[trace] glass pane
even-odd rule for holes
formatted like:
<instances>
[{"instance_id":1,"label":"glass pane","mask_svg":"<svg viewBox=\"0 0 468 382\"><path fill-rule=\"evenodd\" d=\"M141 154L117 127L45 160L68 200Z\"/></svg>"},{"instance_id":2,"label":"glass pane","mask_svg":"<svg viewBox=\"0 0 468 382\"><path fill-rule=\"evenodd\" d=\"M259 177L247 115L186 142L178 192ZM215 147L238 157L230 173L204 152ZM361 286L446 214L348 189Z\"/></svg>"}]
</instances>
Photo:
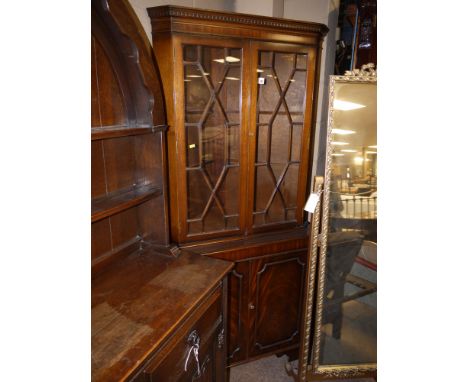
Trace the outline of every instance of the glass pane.
<instances>
[{"instance_id":1,"label":"glass pane","mask_svg":"<svg viewBox=\"0 0 468 382\"><path fill-rule=\"evenodd\" d=\"M226 211L226 215L231 217L238 216L239 210L239 198L231 196L238 194L238 185L237 185L239 177L239 166L232 167L226 168L226 174L220 187L218 194L221 201Z\"/></svg>"},{"instance_id":2,"label":"glass pane","mask_svg":"<svg viewBox=\"0 0 468 382\"><path fill-rule=\"evenodd\" d=\"M333 116L332 145L333 150L331 167L330 190L328 247L326 255L326 266L324 290L324 308L322 318L322 343L320 349L320 365L377 363L376 343L377 327L376 317L377 297L377 197L376 85L367 83L352 83L336 82Z\"/></svg>"},{"instance_id":3,"label":"glass pane","mask_svg":"<svg viewBox=\"0 0 468 382\"><path fill-rule=\"evenodd\" d=\"M302 144L302 137L303 125L301 124L293 124L292 131L292 144L291 161L300 161L301 152Z\"/></svg>"},{"instance_id":4,"label":"glass pane","mask_svg":"<svg viewBox=\"0 0 468 382\"><path fill-rule=\"evenodd\" d=\"M285 178L282 184L281 189L282 194L285 200L286 206L288 208L292 208L296 207L297 193L297 187L299 170L299 166L296 164L290 164L285 175Z\"/></svg>"},{"instance_id":5,"label":"glass pane","mask_svg":"<svg viewBox=\"0 0 468 382\"><path fill-rule=\"evenodd\" d=\"M199 146L199 135L198 130L199 132L198 126L192 126L186 125L186 155L187 167L197 167L200 165Z\"/></svg>"},{"instance_id":6,"label":"glass pane","mask_svg":"<svg viewBox=\"0 0 468 382\"><path fill-rule=\"evenodd\" d=\"M306 70L307 60L307 55L303 54L298 54L297 57L296 68L299 70Z\"/></svg>"},{"instance_id":7,"label":"glass pane","mask_svg":"<svg viewBox=\"0 0 468 382\"><path fill-rule=\"evenodd\" d=\"M304 113L305 100L304 93L305 95L306 76L306 72L297 71L294 75L290 80L290 84L287 91L286 96L286 101L289 108L289 111L294 122L303 122L304 118L303 112Z\"/></svg>"},{"instance_id":8,"label":"glass pane","mask_svg":"<svg viewBox=\"0 0 468 382\"><path fill-rule=\"evenodd\" d=\"M190 202L188 206L188 219L200 219L202 215L204 209L208 201L210 193L210 189L207 184L206 180L204 179L203 175L201 175L199 170L193 170L187 172L187 191Z\"/></svg>"},{"instance_id":9,"label":"glass pane","mask_svg":"<svg viewBox=\"0 0 468 382\"><path fill-rule=\"evenodd\" d=\"M262 122L268 119L269 121L269 117L264 117L260 116L259 121L261 122L257 126L257 148L256 159L257 163L265 163L267 160L268 134L269 132L268 121Z\"/></svg>"},{"instance_id":10,"label":"glass pane","mask_svg":"<svg viewBox=\"0 0 468 382\"><path fill-rule=\"evenodd\" d=\"M241 49L231 49L220 47L185 45L183 50L184 56L185 105L187 169L188 229L189 234L206 233L239 227L239 196L240 180L238 168L240 163L240 129L242 54Z\"/></svg>"},{"instance_id":11,"label":"glass pane","mask_svg":"<svg viewBox=\"0 0 468 382\"><path fill-rule=\"evenodd\" d=\"M287 164L289 159L289 151L291 147L290 136L291 130L291 126L287 117L284 112L284 108L283 106L276 115L274 120L272 124L271 133L271 148L270 163L280 163Z\"/></svg>"},{"instance_id":12,"label":"glass pane","mask_svg":"<svg viewBox=\"0 0 468 382\"><path fill-rule=\"evenodd\" d=\"M281 52L268 52L260 51L259 56L259 65L257 69L258 82L257 101L257 132L256 165L264 165L256 169L256 185L254 216L254 226L258 227L265 224L280 223L296 221L297 209L297 196L298 172L301 154L306 85L306 77L305 66L307 55Z\"/></svg>"},{"instance_id":13,"label":"glass pane","mask_svg":"<svg viewBox=\"0 0 468 382\"><path fill-rule=\"evenodd\" d=\"M195 123L199 122L205 109L209 103L211 95L208 81L203 76L200 67L193 65L185 65L184 81L185 89L185 120L189 123Z\"/></svg>"},{"instance_id":14,"label":"glass pane","mask_svg":"<svg viewBox=\"0 0 468 382\"><path fill-rule=\"evenodd\" d=\"M275 60L275 64L274 66L276 74L279 82L282 89L284 89L294 74L295 61L295 54L287 53L275 53L274 56Z\"/></svg>"}]
</instances>

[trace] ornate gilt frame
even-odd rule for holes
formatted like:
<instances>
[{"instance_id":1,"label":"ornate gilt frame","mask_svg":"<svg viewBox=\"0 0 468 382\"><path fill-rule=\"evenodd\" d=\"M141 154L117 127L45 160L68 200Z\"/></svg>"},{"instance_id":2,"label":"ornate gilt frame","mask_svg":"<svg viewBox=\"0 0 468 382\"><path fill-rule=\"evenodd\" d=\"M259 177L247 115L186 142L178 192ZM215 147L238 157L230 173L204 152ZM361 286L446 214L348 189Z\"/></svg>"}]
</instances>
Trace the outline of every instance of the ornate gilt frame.
<instances>
[{"instance_id":1,"label":"ornate gilt frame","mask_svg":"<svg viewBox=\"0 0 468 382\"><path fill-rule=\"evenodd\" d=\"M360 83L377 83L377 75L372 64L368 64L359 69L346 72L344 76L330 76L329 95L329 110L327 132L327 142L325 179L316 179L314 188L315 192L320 192L323 184L324 188L322 202L317 205L312 222L307 275L307 283L305 297L305 313L299 359L298 378L300 382L338 378L377 377L377 364L337 365L320 365L319 360L321 332L325 283L326 257L328 238L328 219L329 213L332 146L333 107L335 95L335 82ZM314 298L315 296L315 316L313 333L311 333ZM317 254L319 242L321 252ZM323 228L319 235L319 227ZM323 215L322 220L320 214L321 210ZM312 347L309 346L312 339Z\"/></svg>"}]
</instances>

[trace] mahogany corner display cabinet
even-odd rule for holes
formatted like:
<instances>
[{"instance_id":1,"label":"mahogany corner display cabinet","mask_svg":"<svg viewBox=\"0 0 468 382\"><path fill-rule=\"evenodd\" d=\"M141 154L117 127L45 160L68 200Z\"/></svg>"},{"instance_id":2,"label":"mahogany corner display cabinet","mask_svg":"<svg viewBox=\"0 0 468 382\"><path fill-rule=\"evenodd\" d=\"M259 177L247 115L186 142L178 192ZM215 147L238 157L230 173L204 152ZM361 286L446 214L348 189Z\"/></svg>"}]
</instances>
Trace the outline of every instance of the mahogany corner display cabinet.
<instances>
[{"instance_id":1,"label":"mahogany corner display cabinet","mask_svg":"<svg viewBox=\"0 0 468 382\"><path fill-rule=\"evenodd\" d=\"M161 6L147 9L152 25L153 48L161 75L167 114L167 143L168 157L170 230L171 240L181 247L208 257L233 261L236 265L229 277L228 316L228 364L232 366L267 354L292 353L298 349L307 246L307 220L303 209L309 190L311 163L322 44L328 28L321 24L235 13L228 13L173 6Z\"/></svg>"}]
</instances>

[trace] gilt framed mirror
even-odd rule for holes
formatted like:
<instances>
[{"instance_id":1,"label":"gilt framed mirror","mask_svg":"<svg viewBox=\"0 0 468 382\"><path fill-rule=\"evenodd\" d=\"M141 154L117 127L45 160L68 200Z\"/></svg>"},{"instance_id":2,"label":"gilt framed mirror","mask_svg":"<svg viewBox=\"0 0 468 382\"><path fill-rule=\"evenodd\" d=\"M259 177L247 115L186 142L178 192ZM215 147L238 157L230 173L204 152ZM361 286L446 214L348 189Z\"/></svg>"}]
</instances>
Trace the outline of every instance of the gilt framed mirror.
<instances>
[{"instance_id":1,"label":"gilt framed mirror","mask_svg":"<svg viewBox=\"0 0 468 382\"><path fill-rule=\"evenodd\" d=\"M313 190L322 196L313 215L309 250L303 326L298 375L300 382L341 378L376 377L377 371L377 117L377 78L373 64L367 64L362 69L348 72L343 76L330 76L326 169L324 179L317 179Z\"/></svg>"}]
</instances>

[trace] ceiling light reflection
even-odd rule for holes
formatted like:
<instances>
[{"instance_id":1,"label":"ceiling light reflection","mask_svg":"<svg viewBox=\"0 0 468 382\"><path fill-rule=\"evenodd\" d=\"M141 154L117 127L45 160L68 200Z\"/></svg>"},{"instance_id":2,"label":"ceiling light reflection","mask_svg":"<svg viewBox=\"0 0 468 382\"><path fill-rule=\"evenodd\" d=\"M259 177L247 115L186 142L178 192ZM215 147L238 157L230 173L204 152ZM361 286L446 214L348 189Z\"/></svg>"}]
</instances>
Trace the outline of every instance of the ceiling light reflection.
<instances>
[{"instance_id":1,"label":"ceiling light reflection","mask_svg":"<svg viewBox=\"0 0 468 382\"><path fill-rule=\"evenodd\" d=\"M235 62L239 62L240 60L239 58L231 56L228 56L225 58L226 62L232 63Z\"/></svg>"},{"instance_id":2,"label":"ceiling light reflection","mask_svg":"<svg viewBox=\"0 0 468 382\"><path fill-rule=\"evenodd\" d=\"M346 135L355 134L356 132L352 130L348 130L344 129L333 128L332 131L333 134L342 135Z\"/></svg>"},{"instance_id":3,"label":"ceiling light reflection","mask_svg":"<svg viewBox=\"0 0 468 382\"><path fill-rule=\"evenodd\" d=\"M357 109L367 107L364 105L355 103L347 101L344 101L336 99L334 101L333 107L335 110L339 110L346 111Z\"/></svg>"}]
</instances>

